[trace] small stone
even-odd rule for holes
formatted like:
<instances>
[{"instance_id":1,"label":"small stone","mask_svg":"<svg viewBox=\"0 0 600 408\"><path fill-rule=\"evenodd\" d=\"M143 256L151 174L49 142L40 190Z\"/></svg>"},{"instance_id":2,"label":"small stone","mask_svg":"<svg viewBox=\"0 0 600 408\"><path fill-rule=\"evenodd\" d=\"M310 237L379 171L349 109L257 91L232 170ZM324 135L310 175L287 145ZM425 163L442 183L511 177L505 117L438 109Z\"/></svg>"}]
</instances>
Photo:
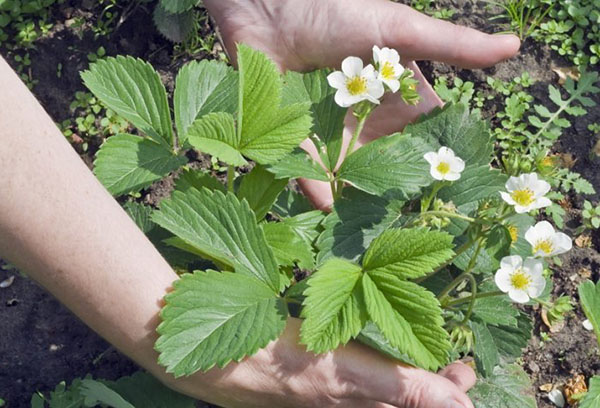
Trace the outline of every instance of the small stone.
<instances>
[{"instance_id":1,"label":"small stone","mask_svg":"<svg viewBox=\"0 0 600 408\"><path fill-rule=\"evenodd\" d=\"M532 373L538 373L540 371L540 367L539 366L536 362L532 361L528 364L530 371L531 369Z\"/></svg>"},{"instance_id":2,"label":"small stone","mask_svg":"<svg viewBox=\"0 0 600 408\"><path fill-rule=\"evenodd\" d=\"M15 306L20 302L15 298L14 298L7 301L6 304L7 307L11 307Z\"/></svg>"},{"instance_id":3,"label":"small stone","mask_svg":"<svg viewBox=\"0 0 600 408\"><path fill-rule=\"evenodd\" d=\"M550 392L553 388L554 387L552 383L547 383L542 385L538 388L542 391L546 392Z\"/></svg>"},{"instance_id":4,"label":"small stone","mask_svg":"<svg viewBox=\"0 0 600 408\"><path fill-rule=\"evenodd\" d=\"M589 319L585 319L582 324L585 329L589 331L591 331L593 330L593 326L590 320Z\"/></svg>"},{"instance_id":5,"label":"small stone","mask_svg":"<svg viewBox=\"0 0 600 408\"><path fill-rule=\"evenodd\" d=\"M1 282L0 283L0 288L7 288L11 286L13 284L15 277L14 275L11 276Z\"/></svg>"},{"instance_id":6,"label":"small stone","mask_svg":"<svg viewBox=\"0 0 600 408\"><path fill-rule=\"evenodd\" d=\"M51 344L49 347L49 351L51 352L55 352L61 349L62 347L62 346L54 344Z\"/></svg>"},{"instance_id":7,"label":"small stone","mask_svg":"<svg viewBox=\"0 0 600 408\"><path fill-rule=\"evenodd\" d=\"M555 405L560 408L561 408L565 406L565 399L562 392L558 389L554 389L548 393L548 399Z\"/></svg>"}]
</instances>

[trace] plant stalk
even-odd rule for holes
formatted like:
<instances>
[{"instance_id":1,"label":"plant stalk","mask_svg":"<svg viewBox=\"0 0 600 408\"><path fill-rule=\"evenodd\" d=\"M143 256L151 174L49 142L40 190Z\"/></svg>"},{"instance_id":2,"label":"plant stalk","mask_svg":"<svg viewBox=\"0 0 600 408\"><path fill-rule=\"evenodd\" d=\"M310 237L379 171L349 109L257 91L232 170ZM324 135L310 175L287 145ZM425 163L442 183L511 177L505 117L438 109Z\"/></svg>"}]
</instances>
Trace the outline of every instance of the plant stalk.
<instances>
[{"instance_id":1,"label":"plant stalk","mask_svg":"<svg viewBox=\"0 0 600 408\"><path fill-rule=\"evenodd\" d=\"M227 183L228 191L233 193L234 191L234 186L235 170L234 166L230 165L229 165L227 169Z\"/></svg>"}]
</instances>

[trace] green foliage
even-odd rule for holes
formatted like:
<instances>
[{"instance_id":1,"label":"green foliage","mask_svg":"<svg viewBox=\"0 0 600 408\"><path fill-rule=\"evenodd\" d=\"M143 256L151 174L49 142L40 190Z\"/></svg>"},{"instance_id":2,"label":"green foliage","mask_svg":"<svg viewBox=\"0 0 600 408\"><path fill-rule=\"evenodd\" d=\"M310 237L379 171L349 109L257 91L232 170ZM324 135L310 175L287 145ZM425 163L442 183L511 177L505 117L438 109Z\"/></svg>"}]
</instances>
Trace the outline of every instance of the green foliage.
<instances>
[{"instance_id":1,"label":"green foliage","mask_svg":"<svg viewBox=\"0 0 600 408\"><path fill-rule=\"evenodd\" d=\"M578 406L581 408L598 408L600 405L600 376L595 376L590 378L588 391L580 402Z\"/></svg>"},{"instance_id":2,"label":"green foliage","mask_svg":"<svg viewBox=\"0 0 600 408\"><path fill-rule=\"evenodd\" d=\"M561 296L553 302L551 307L547 310L547 314L548 322L552 325L563 320L564 320L566 314L572 311L573 307L570 297L566 296Z\"/></svg>"},{"instance_id":3,"label":"green foliage","mask_svg":"<svg viewBox=\"0 0 600 408\"><path fill-rule=\"evenodd\" d=\"M199 370L205 371L216 365L223 367L231 361L238 361L264 347L271 341L277 338L284 328L287 314L284 303L268 285L253 277L238 273L209 271L203 272L198 271L193 274L186 274L174 283L174 291L165 297L166 305L161 312L162 322L157 329L160 335L155 347L160 352L159 363L166 367L167 371L178 377L191 374Z\"/></svg>"},{"instance_id":4,"label":"green foliage","mask_svg":"<svg viewBox=\"0 0 600 408\"><path fill-rule=\"evenodd\" d=\"M148 186L153 182L161 179L187 162L185 157L178 156L168 149L152 140L129 134L120 134L107 139L98 153L95 162L94 173L107 189L115 196L137 191Z\"/></svg>"},{"instance_id":5,"label":"green foliage","mask_svg":"<svg viewBox=\"0 0 600 408\"><path fill-rule=\"evenodd\" d=\"M523 40L532 34L538 27L543 20L553 8L553 4L551 0L502 0L500 1L491 3L503 9L503 14L491 19L502 18L508 20L511 29Z\"/></svg>"},{"instance_id":6,"label":"green foliage","mask_svg":"<svg viewBox=\"0 0 600 408\"><path fill-rule=\"evenodd\" d=\"M477 408L510 408L514 407L527 408L537 408L535 397L531 393L532 385L527 375L520 366L513 364L501 367L499 366L494 369L492 375L488 378L479 380L476 386L471 389L468 394Z\"/></svg>"},{"instance_id":7,"label":"green foliage","mask_svg":"<svg viewBox=\"0 0 600 408\"><path fill-rule=\"evenodd\" d=\"M595 284L589 280L582 283L578 288L578 292L582 308L587 318L591 322L599 344L600 346L600 283Z\"/></svg>"},{"instance_id":8,"label":"green foliage","mask_svg":"<svg viewBox=\"0 0 600 408\"><path fill-rule=\"evenodd\" d=\"M287 185L288 179L276 179L273 174L266 170L264 166L258 165L253 168L251 172L243 176L238 190L237 195L240 200L244 199L248 201L250 207L254 212L258 220L262 220L271 209L277 198Z\"/></svg>"},{"instance_id":9,"label":"green foliage","mask_svg":"<svg viewBox=\"0 0 600 408\"><path fill-rule=\"evenodd\" d=\"M176 12L172 10L176 7L180 7L184 1L160 1L155 6L153 14L153 21L159 33L172 42L180 43L190 38L196 30L197 13L193 10L184 10ZM196 0L190 3L198 3ZM190 8L194 5L192 4Z\"/></svg>"},{"instance_id":10,"label":"green foliage","mask_svg":"<svg viewBox=\"0 0 600 408\"><path fill-rule=\"evenodd\" d=\"M583 209L581 214L583 222L583 227L590 229L596 229L600 228L600 206L595 206L589 201L585 200L584 202Z\"/></svg>"},{"instance_id":11,"label":"green foliage","mask_svg":"<svg viewBox=\"0 0 600 408\"><path fill-rule=\"evenodd\" d=\"M411 7L419 11L429 15L435 18L449 20L454 16L455 10L448 8L442 8L436 5L434 0L411 0Z\"/></svg>"}]
</instances>

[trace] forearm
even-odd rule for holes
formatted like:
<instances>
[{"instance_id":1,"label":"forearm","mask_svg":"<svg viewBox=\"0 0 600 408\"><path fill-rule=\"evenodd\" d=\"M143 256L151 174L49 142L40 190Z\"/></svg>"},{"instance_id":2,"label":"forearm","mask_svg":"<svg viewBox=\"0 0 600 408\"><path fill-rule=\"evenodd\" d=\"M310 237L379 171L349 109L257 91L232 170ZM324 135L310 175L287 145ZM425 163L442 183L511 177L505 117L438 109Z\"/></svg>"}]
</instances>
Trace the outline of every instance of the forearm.
<instances>
[{"instance_id":1,"label":"forearm","mask_svg":"<svg viewBox=\"0 0 600 408\"><path fill-rule=\"evenodd\" d=\"M160 370L156 365L156 354L153 349L162 297L177 276L119 205L100 184L71 147L43 109L2 58L0 58L0 88L3 96L0 100L0 256L7 258L47 289L98 333L141 365L155 372Z\"/></svg>"}]
</instances>

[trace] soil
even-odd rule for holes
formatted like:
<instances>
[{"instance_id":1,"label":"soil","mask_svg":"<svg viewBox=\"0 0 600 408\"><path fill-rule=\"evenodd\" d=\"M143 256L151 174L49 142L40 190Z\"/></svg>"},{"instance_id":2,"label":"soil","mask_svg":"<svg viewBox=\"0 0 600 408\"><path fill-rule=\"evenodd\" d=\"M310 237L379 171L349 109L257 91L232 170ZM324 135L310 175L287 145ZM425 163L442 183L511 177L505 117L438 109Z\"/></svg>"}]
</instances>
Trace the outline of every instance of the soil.
<instances>
[{"instance_id":1,"label":"soil","mask_svg":"<svg viewBox=\"0 0 600 408\"><path fill-rule=\"evenodd\" d=\"M100 338L36 284L1 262L0 281L15 275L13 285L0 290L0 396L5 399L9 408L28 407L31 394L36 391L49 392L61 379L67 382L90 373L99 378L114 379L135 372L139 368ZM58 123L73 116L68 107L76 91L85 91L78 73L88 66L87 54L104 45L108 55L128 54L147 60L158 70L170 91L172 91L174 74L187 60L214 57L203 53L179 55L173 45L159 35L153 27L150 10L138 5L110 36L95 39L92 29L100 10L94 2L72 0L52 9L53 28L49 34L35 42L35 49L30 50L32 77L39 81L32 90L53 119ZM531 376L540 408L553 407L539 387L549 383L559 386L577 374L583 374L587 378L600 374L600 353L593 335L582 327L583 314L578 305L577 286L583 279L600 280L600 230L595 230L588 248L576 247L562 258L563 265L553 269L554 286L553 295L570 295L578 306L566 317L565 325L560 331L550 334L550 341L542 341L540 333L549 331L542 321L539 310L527 309L535 319L534 335L522 358L523 366ZM476 89L485 85L487 76L508 80L526 71L538 82L528 90L538 102L548 103L548 84L556 84L558 78L551 68L571 66L544 45L529 39L524 42L519 56L484 70L462 70L439 63L423 62L420 67L431 82L440 75L473 81ZM575 161L573 170L582 174L600 193L600 159L589 152L595 142L586 127L591 123L600 123L600 109L595 108L582 118L575 120L556 146L556 152L572 154ZM440 0L436 6L455 9L454 22L489 32L497 32L503 28L488 19L496 13L485 8L488 2L459 0ZM172 177L144 191L141 200L152 205L170 192ZM580 209L584 198L571 196L567 231L571 236L580 222ZM102 142L102 137L88 139L89 149L84 152L79 145L74 145L91 168L94 153ZM0 46L0 52L16 69L15 52ZM207 168L211 162L200 155L197 165ZM492 115L501 106L490 106L483 115ZM213 29L207 22L199 29L205 34ZM72 22L81 17L86 24L77 28ZM57 65L62 63L62 75L57 76ZM596 201L600 196L596 194L585 198Z\"/></svg>"}]
</instances>

